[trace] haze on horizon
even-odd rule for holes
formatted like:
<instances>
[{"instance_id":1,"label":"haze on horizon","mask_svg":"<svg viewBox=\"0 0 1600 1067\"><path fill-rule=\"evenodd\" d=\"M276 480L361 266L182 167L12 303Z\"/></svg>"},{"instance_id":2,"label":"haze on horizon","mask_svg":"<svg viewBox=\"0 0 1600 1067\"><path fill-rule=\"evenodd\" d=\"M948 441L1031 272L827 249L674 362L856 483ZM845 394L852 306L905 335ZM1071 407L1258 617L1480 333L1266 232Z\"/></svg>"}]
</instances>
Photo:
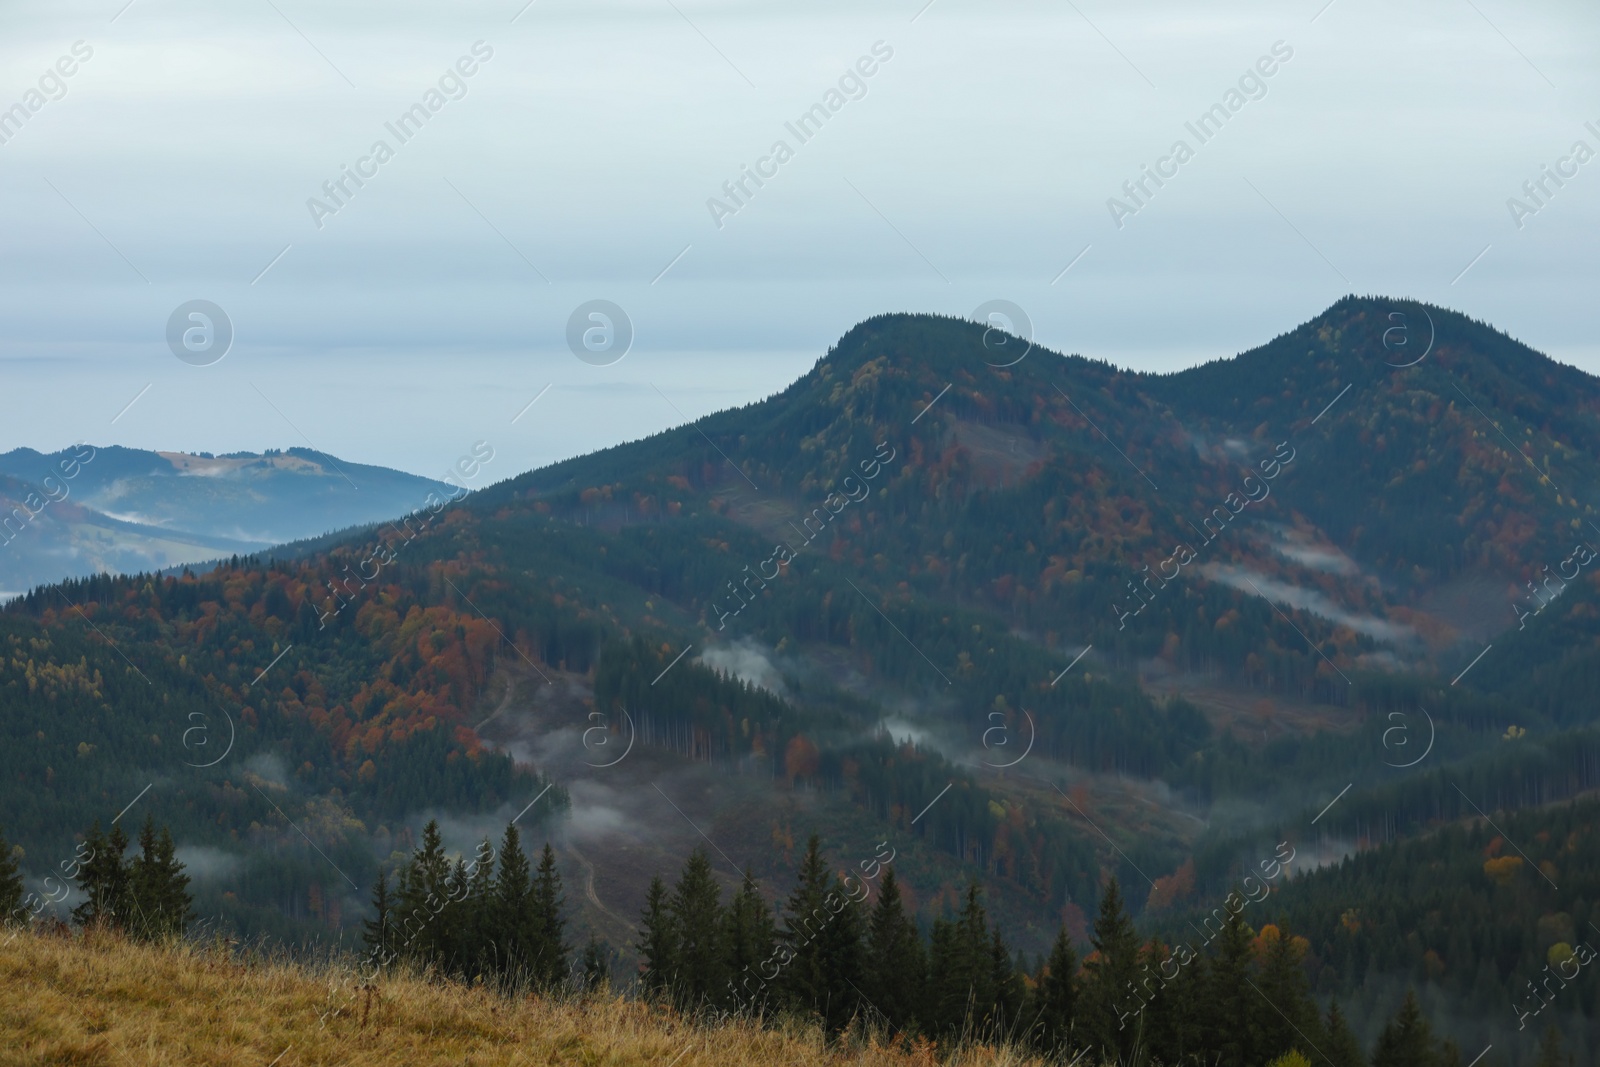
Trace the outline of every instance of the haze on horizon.
<instances>
[{"instance_id":1,"label":"haze on horizon","mask_svg":"<svg viewBox=\"0 0 1600 1067\"><path fill-rule=\"evenodd\" d=\"M1411 297L1454 307L1588 372L1600 371L1589 315L1597 279L1600 161L1579 163L1534 215L1515 220L1506 203L1584 140L1600 151L1593 54L1600 13L1571 1L1526 10L1501 0L1441 0L1402 10L1362 0L1141 5L1015 3L997 11L967 0L898 0L877 6L480 0L452 6L255 0L223 10L187 0L26 1L0 14L0 114L38 90L43 103L0 143L0 189L9 204L0 263L0 368L8 404L0 448L57 449L73 441L211 452L304 446L435 477L480 439L503 458L492 479L629 439L782 389L857 320L892 310L964 315L997 298L1025 308L1040 344L1146 370L1169 371L1259 345L1352 291ZM237 333L226 358L200 368L176 360L164 337L172 310L194 298L221 305ZM636 334L626 358L601 367L575 359L564 334L574 308L599 297L624 307ZM1204 144L1185 127L1283 50L1291 53ZM471 55L476 71L403 144L388 127ZM307 208L382 138L395 150L329 217ZM729 217L707 207L781 139L794 151ZM1194 154L1120 220L1107 208L1182 138ZM786 127L841 85L844 103L803 143ZM80 42L93 53L69 77L40 82ZM872 55L874 73L840 81Z\"/></svg>"}]
</instances>

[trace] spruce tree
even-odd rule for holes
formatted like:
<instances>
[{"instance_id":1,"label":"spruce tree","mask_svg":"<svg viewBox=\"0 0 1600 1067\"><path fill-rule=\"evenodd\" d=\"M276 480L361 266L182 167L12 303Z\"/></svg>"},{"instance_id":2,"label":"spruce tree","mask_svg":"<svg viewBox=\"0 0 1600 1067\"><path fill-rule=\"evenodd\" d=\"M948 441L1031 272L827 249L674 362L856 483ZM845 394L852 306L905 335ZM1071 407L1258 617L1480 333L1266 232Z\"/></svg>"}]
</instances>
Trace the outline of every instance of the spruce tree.
<instances>
[{"instance_id":1,"label":"spruce tree","mask_svg":"<svg viewBox=\"0 0 1600 1067\"><path fill-rule=\"evenodd\" d=\"M1272 1010L1253 986L1253 933L1237 912L1230 909L1216 941L1216 954L1208 971L1208 1005L1211 1026L1207 1047L1221 1056L1222 1063L1255 1063L1263 1061L1262 1016Z\"/></svg>"},{"instance_id":2,"label":"spruce tree","mask_svg":"<svg viewBox=\"0 0 1600 1067\"><path fill-rule=\"evenodd\" d=\"M20 863L17 855L0 832L0 926L22 921L25 888L20 872Z\"/></svg>"},{"instance_id":3,"label":"spruce tree","mask_svg":"<svg viewBox=\"0 0 1600 1067\"><path fill-rule=\"evenodd\" d=\"M663 880L657 875L652 878L648 891L645 908L641 918L641 936L635 947L640 955L640 981L647 995L674 997L677 978L677 935L669 905L670 899Z\"/></svg>"},{"instance_id":4,"label":"spruce tree","mask_svg":"<svg viewBox=\"0 0 1600 1067\"><path fill-rule=\"evenodd\" d=\"M1122 1063L1130 1058L1141 1037L1143 1025L1142 1000L1136 993L1134 984L1139 975L1140 943L1132 922L1125 910L1117 880L1113 876L1102 898L1091 936L1095 957L1084 965L1084 1019L1087 1041L1108 1059Z\"/></svg>"},{"instance_id":5,"label":"spruce tree","mask_svg":"<svg viewBox=\"0 0 1600 1067\"><path fill-rule=\"evenodd\" d=\"M529 862L520 844L520 836L514 824L508 824L503 836L496 879L488 908L490 936L498 970L507 977L518 977L528 968L533 937L530 902L532 890Z\"/></svg>"},{"instance_id":6,"label":"spruce tree","mask_svg":"<svg viewBox=\"0 0 1600 1067\"><path fill-rule=\"evenodd\" d=\"M1071 1048L1078 1011L1078 960L1066 928L1062 925L1053 944L1048 961L1039 977L1033 1014L1036 1020L1033 1043L1044 1051L1059 1053Z\"/></svg>"},{"instance_id":7,"label":"spruce tree","mask_svg":"<svg viewBox=\"0 0 1600 1067\"><path fill-rule=\"evenodd\" d=\"M824 1024L830 1033L840 1032L862 1011L860 989L864 979L862 953L865 925L861 906L850 895L842 881L835 878L827 898L830 914L820 936L824 984L828 994L821 1007Z\"/></svg>"},{"instance_id":8,"label":"spruce tree","mask_svg":"<svg viewBox=\"0 0 1600 1067\"><path fill-rule=\"evenodd\" d=\"M671 899L670 908L678 939L679 976L675 991L678 1004L687 1011L698 1011L725 1002L727 978L722 934L724 923L719 889L706 850L702 847L694 850L684 867Z\"/></svg>"},{"instance_id":9,"label":"spruce tree","mask_svg":"<svg viewBox=\"0 0 1600 1067\"><path fill-rule=\"evenodd\" d=\"M471 870L470 879L465 905L464 928L468 974L474 977L484 973L503 974L499 950L494 938L495 906L494 849L486 837L478 847Z\"/></svg>"},{"instance_id":10,"label":"spruce tree","mask_svg":"<svg viewBox=\"0 0 1600 1067\"><path fill-rule=\"evenodd\" d=\"M829 992L823 959L821 936L830 916L828 901L830 881L820 850L820 837L812 834L800 865L799 879L785 906L780 940L792 956L782 971L779 980L783 998L789 1005L802 1011L820 1011L827 1000Z\"/></svg>"},{"instance_id":11,"label":"spruce tree","mask_svg":"<svg viewBox=\"0 0 1600 1067\"><path fill-rule=\"evenodd\" d=\"M604 992L610 985L611 951L607 944L592 934L584 949L581 960L582 977L581 984L584 991L590 993Z\"/></svg>"},{"instance_id":12,"label":"spruce tree","mask_svg":"<svg viewBox=\"0 0 1600 1067\"><path fill-rule=\"evenodd\" d=\"M131 909L129 870L123 858L129 841L119 824L114 823L109 834L103 833L97 820L85 837L90 855L80 866L76 880L88 899L72 911L73 920L84 926L104 925L119 929L124 927Z\"/></svg>"},{"instance_id":13,"label":"spruce tree","mask_svg":"<svg viewBox=\"0 0 1600 1067\"><path fill-rule=\"evenodd\" d=\"M395 942L393 926L393 902L390 897L388 873L380 869L379 875L374 884L371 901L374 911L374 917L362 921L362 940L368 951L368 961L379 967L387 965L391 960Z\"/></svg>"},{"instance_id":14,"label":"spruce tree","mask_svg":"<svg viewBox=\"0 0 1600 1067\"><path fill-rule=\"evenodd\" d=\"M956 991L960 981L950 978L958 970L957 925L946 918L934 918L929 937L927 978L921 1010L921 1028L926 1034L941 1037L958 1031L965 1014L965 1002Z\"/></svg>"},{"instance_id":15,"label":"spruce tree","mask_svg":"<svg viewBox=\"0 0 1600 1067\"><path fill-rule=\"evenodd\" d=\"M1405 999L1395 1015L1386 1024L1378 1039L1372 1060L1372 1067L1430 1067L1434 1062L1434 1051L1431 1027L1421 1013L1414 991L1408 990Z\"/></svg>"},{"instance_id":16,"label":"spruce tree","mask_svg":"<svg viewBox=\"0 0 1600 1067\"><path fill-rule=\"evenodd\" d=\"M757 1013L763 1011L766 1000L765 980L762 974L763 967L773 955L776 933L771 909L762 895L751 871L747 869L740 887L725 912L722 942L724 949L724 964L728 986L722 1002L731 1009Z\"/></svg>"},{"instance_id":17,"label":"spruce tree","mask_svg":"<svg viewBox=\"0 0 1600 1067\"><path fill-rule=\"evenodd\" d=\"M446 885L446 904L435 921L439 928L439 950L435 961L448 975L462 976L468 973L470 954L470 914L467 903L470 887L470 879L464 859L458 856L449 873Z\"/></svg>"},{"instance_id":18,"label":"spruce tree","mask_svg":"<svg viewBox=\"0 0 1600 1067\"><path fill-rule=\"evenodd\" d=\"M430 820L423 829L422 839L399 879L398 896L399 900L398 917L400 951L407 956L425 961L438 960L445 945L441 922L447 901L450 867L436 820Z\"/></svg>"},{"instance_id":19,"label":"spruce tree","mask_svg":"<svg viewBox=\"0 0 1600 1067\"><path fill-rule=\"evenodd\" d=\"M1026 1002L1027 990L1022 974L1005 943L997 923L991 930L990 954L992 998L992 1033L997 1040L1009 1042L1015 1039L1024 1022L1022 1017Z\"/></svg>"},{"instance_id":20,"label":"spruce tree","mask_svg":"<svg viewBox=\"0 0 1600 1067\"><path fill-rule=\"evenodd\" d=\"M1260 1013L1262 1036L1261 1054L1276 1058L1294 1048L1311 1058L1323 1044L1319 1014L1311 997L1302 962L1302 952L1286 925L1263 929L1268 936L1258 985L1268 1004L1268 1010Z\"/></svg>"},{"instance_id":21,"label":"spruce tree","mask_svg":"<svg viewBox=\"0 0 1600 1067\"><path fill-rule=\"evenodd\" d=\"M1322 1046L1333 1067L1368 1067L1366 1057L1359 1042L1340 1008L1338 1000L1334 999L1329 1006L1324 1027L1327 1037L1327 1044Z\"/></svg>"},{"instance_id":22,"label":"spruce tree","mask_svg":"<svg viewBox=\"0 0 1600 1067\"><path fill-rule=\"evenodd\" d=\"M922 943L918 930L906 914L895 874L892 868L885 873L868 925L862 992L894 1031L906 1031L916 1024L926 981L926 962Z\"/></svg>"},{"instance_id":23,"label":"spruce tree","mask_svg":"<svg viewBox=\"0 0 1600 1067\"><path fill-rule=\"evenodd\" d=\"M530 902L533 937L532 967L535 983L539 988L547 990L558 988L567 978L570 952L564 936L566 921L562 913L565 903L561 877L556 867L553 849L546 842L533 884Z\"/></svg>"}]
</instances>

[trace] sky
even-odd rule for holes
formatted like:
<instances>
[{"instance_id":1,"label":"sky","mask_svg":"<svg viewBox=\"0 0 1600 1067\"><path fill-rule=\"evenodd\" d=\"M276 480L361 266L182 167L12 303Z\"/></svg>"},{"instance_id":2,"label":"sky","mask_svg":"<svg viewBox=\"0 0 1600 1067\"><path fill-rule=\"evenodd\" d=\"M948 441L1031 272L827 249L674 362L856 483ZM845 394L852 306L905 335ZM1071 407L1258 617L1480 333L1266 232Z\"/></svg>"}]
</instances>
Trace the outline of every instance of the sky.
<instances>
[{"instance_id":1,"label":"sky","mask_svg":"<svg viewBox=\"0 0 1600 1067\"><path fill-rule=\"evenodd\" d=\"M340 0L13 0L0 13L0 448L58 449L76 441L212 453L303 446L436 477L481 440L495 447L495 480L767 396L801 375L856 321L893 310L965 315L996 299L1021 307L1039 344L1144 370L1171 371L1261 345L1351 292L1421 299L1469 313L1562 360L1600 374L1593 315L1599 259L1600 160L1574 157L1575 141L1600 153L1600 10L1577 2L1309 0L1111 4L1107 0L862 2L481 0L363 3ZM1570 175L1533 199L1522 189L1548 165ZM1189 127L1216 104L1228 117L1202 141ZM390 129L416 104L426 123ZM827 120L790 129L815 104Z\"/></svg>"}]
</instances>

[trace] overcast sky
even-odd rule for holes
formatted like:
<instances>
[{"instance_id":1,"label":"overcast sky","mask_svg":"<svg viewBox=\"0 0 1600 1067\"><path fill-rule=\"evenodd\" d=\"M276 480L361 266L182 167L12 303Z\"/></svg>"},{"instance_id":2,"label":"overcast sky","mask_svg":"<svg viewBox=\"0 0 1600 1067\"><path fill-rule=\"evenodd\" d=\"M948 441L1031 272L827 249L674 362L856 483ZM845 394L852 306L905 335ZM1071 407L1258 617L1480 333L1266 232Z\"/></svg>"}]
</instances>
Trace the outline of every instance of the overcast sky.
<instances>
[{"instance_id":1,"label":"overcast sky","mask_svg":"<svg viewBox=\"0 0 1600 1067\"><path fill-rule=\"evenodd\" d=\"M310 444L342 457L436 475L479 439L495 445L494 479L768 395L800 374L857 320L898 309L967 315L992 298L1024 307L1042 344L1143 369L1172 370L1254 346L1314 315L1346 292L1397 294L1456 307L1589 372L1600 372L1596 325L1600 160L1576 163L1575 141L1600 152L1599 9L1579 2L1308 0L1196 4L902 0L884 3L513 0L358 3L341 0L11 0L0 20L0 447L58 448L75 440L212 453ZM166 340L173 310L196 298L221 306L235 330L226 358L202 367L178 360ZM568 350L568 318L592 298L622 306L635 334L625 359L598 367ZM1518 221L1506 204L1546 165L1577 171ZM1224 127L1203 144L1185 125L1241 87ZM816 103L838 108L806 143L786 127ZM758 164L770 175L735 205L722 186ZM404 142L385 125L432 101L426 125ZM338 203L322 191L347 165L370 174ZM1148 165L1171 175L1134 201L1121 190ZM1179 139L1193 151L1181 164L1167 157Z\"/></svg>"}]
</instances>

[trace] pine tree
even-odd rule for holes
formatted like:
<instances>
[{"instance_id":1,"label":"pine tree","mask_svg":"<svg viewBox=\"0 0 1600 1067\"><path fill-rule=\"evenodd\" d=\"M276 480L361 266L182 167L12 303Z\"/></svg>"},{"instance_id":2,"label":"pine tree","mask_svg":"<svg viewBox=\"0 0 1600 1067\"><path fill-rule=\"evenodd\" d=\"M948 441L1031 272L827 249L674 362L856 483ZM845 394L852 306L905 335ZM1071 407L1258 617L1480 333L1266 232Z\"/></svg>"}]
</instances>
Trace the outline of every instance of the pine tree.
<instances>
[{"instance_id":1,"label":"pine tree","mask_svg":"<svg viewBox=\"0 0 1600 1067\"><path fill-rule=\"evenodd\" d=\"M393 926L393 902L390 897L388 873L381 870L373 888L372 903L375 917L362 921L362 943L368 948L368 960L381 968L391 962L396 938Z\"/></svg>"},{"instance_id":2,"label":"pine tree","mask_svg":"<svg viewBox=\"0 0 1600 1067\"><path fill-rule=\"evenodd\" d=\"M670 908L678 940L678 977L674 991L677 1003L687 1011L700 1011L726 1000L726 976L722 936L724 923L718 885L704 847L694 850L684 867L671 899Z\"/></svg>"},{"instance_id":3,"label":"pine tree","mask_svg":"<svg viewBox=\"0 0 1600 1067\"><path fill-rule=\"evenodd\" d=\"M85 838L90 856L81 864L76 880L88 899L72 911L72 918L82 926L104 925L120 929L124 927L131 908L129 872L123 857L129 841L119 824L114 823L109 835L102 832L97 820Z\"/></svg>"},{"instance_id":4,"label":"pine tree","mask_svg":"<svg viewBox=\"0 0 1600 1067\"><path fill-rule=\"evenodd\" d=\"M1421 1013L1414 991L1409 990L1399 1010L1386 1024L1379 1037L1372 1060L1372 1067L1430 1067L1434 1062L1434 1052L1431 1028Z\"/></svg>"},{"instance_id":5,"label":"pine tree","mask_svg":"<svg viewBox=\"0 0 1600 1067\"><path fill-rule=\"evenodd\" d=\"M1060 1053L1071 1047L1078 1013L1078 960L1066 928L1060 926L1047 963L1038 980L1034 1015L1037 1019L1034 1042L1043 1051Z\"/></svg>"},{"instance_id":6,"label":"pine tree","mask_svg":"<svg viewBox=\"0 0 1600 1067\"><path fill-rule=\"evenodd\" d=\"M20 872L19 857L0 832L0 926L23 920L23 904L25 888Z\"/></svg>"},{"instance_id":7,"label":"pine tree","mask_svg":"<svg viewBox=\"0 0 1600 1067\"><path fill-rule=\"evenodd\" d=\"M677 934L669 906L669 894L662 880L658 874L652 878L647 894L645 909L641 917L641 937L635 945L640 957L640 982L648 995L672 997L678 969L677 958Z\"/></svg>"},{"instance_id":8,"label":"pine tree","mask_svg":"<svg viewBox=\"0 0 1600 1067\"><path fill-rule=\"evenodd\" d=\"M556 867L553 849L546 842L532 887L530 902L533 937L531 961L534 980L539 988L548 990L557 988L567 979L570 951L564 936L566 921L562 913L565 904L561 877Z\"/></svg>"},{"instance_id":9,"label":"pine tree","mask_svg":"<svg viewBox=\"0 0 1600 1067\"><path fill-rule=\"evenodd\" d=\"M1142 1010L1143 999L1137 995L1134 984L1139 975L1140 943L1132 922L1125 910L1117 880L1113 876L1102 898L1091 936L1095 957L1084 965L1084 1019L1087 1043L1101 1050L1102 1055L1119 1063L1128 1060L1141 1037L1144 1023Z\"/></svg>"},{"instance_id":10,"label":"pine tree","mask_svg":"<svg viewBox=\"0 0 1600 1067\"><path fill-rule=\"evenodd\" d=\"M762 1012L767 998L762 969L774 952L776 933L771 909L762 895L751 871L746 869L741 886L724 913L723 943L725 972L728 980L727 993L723 1000L728 1008L755 1013Z\"/></svg>"},{"instance_id":11,"label":"pine tree","mask_svg":"<svg viewBox=\"0 0 1600 1067\"><path fill-rule=\"evenodd\" d=\"M885 874L868 925L862 990L872 1006L880 1012L893 1030L903 1031L914 1027L924 994L926 964L922 942L917 929L905 912L902 896L892 867Z\"/></svg>"},{"instance_id":12,"label":"pine tree","mask_svg":"<svg viewBox=\"0 0 1600 1067\"><path fill-rule=\"evenodd\" d=\"M1366 1057L1359 1042L1340 1008L1338 1001L1334 999L1331 1003L1327 1014L1324 1028L1329 1042L1322 1046L1333 1067L1367 1067Z\"/></svg>"}]
</instances>

